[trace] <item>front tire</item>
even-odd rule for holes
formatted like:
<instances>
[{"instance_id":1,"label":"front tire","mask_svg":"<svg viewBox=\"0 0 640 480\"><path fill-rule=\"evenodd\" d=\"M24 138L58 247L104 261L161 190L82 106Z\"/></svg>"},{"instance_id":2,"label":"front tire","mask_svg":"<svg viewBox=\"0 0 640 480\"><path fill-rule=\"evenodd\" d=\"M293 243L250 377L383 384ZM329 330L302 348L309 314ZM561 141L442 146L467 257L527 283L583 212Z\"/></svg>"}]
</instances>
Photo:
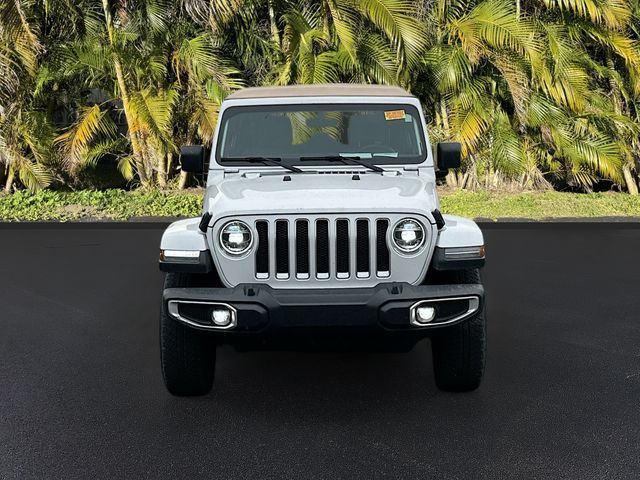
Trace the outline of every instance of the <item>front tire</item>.
<instances>
[{"instance_id":1,"label":"front tire","mask_svg":"<svg viewBox=\"0 0 640 480\"><path fill-rule=\"evenodd\" d=\"M216 347L209 333L192 328L180 322L169 315L163 300L160 317L160 341L161 365L165 386L170 393L177 396L194 396L207 394L212 388L214 379L216 356ZM164 288L176 288L193 286L193 276L188 274L174 273L166 273Z\"/></svg>"},{"instance_id":2,"label":"front tire","mask_svg":"<svg viewBox=\"0 0 640 480\"><path fill-rule=\"evenodd\" d=\"M459 324L435 332L431 338L433 362L436 386L441 390L459 392L476 390L479 386L484 373L486 352L486 324L483 309L473 317ZM481 284L480 275L478 269L467 270L440 272L433 272L439 284Z\"/></svg>"}]
</instances>

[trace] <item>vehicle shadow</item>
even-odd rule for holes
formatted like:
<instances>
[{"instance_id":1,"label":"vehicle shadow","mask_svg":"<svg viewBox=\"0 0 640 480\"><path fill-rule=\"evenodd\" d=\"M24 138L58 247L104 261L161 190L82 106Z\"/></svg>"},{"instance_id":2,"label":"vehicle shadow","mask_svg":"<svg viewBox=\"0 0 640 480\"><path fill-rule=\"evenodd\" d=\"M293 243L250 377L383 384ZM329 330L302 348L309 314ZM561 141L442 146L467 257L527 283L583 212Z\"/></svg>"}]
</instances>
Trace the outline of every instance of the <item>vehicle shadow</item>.
<instances>
[{"instance_id":1,"label":"vehicle shadow","mask_svg":"<svg viewBox=\"0 0 640 480\"><path fill-rule=\"evenodd\" d=\"M438 393L433 380L429 340L418 343L410 353L361 353L271 352L249 353L238 353L230 349L223 349L219 352L215 387L210 397L217 406L225 405L240 416L267 415L272 419L286 422L310 415L321 421L352 421L359 417L370 418L370 409L390 408L397 409L409 408L416 402L421 402Z\"/></svg>"}]
</instances>

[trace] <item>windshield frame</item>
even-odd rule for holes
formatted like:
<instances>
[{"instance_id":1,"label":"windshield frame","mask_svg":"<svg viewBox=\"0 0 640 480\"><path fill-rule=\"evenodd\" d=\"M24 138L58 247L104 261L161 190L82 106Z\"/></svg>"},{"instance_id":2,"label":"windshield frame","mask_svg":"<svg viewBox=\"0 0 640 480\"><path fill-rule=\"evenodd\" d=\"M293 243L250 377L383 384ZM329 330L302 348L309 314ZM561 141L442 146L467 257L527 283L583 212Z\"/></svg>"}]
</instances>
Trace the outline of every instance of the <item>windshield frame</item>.
<instances>
[{"instance_id":1,"label":"windshield frame","mask_svg":"<svg viewBox=\"0 0 640 480\"><path fill-rule=\"evenodd\" d=\"M230 117L246 111L273 112L288 112L310 110L328 111L345 110L370 110L373 106L385 110L404 110L413 116L416 126L418 138L421 143L422 152L419 156L402 159L389 156L361 157L362 161L376 165L385 166L414 166L421 165L429 159L429 146L425 131L421 109L411 102L365 101L352 102L346 101L327 101L323 102L286 103L232 104L223 109L221 113L215 140L214 159L216 164L221 167L257 167L258 165L240 160L236 161L221 160L222 145L224 138L223 130L225 123ZM330 166L334 168L339 166L335 162L322 160L301 162L297 157L286 157L282 159L282 164L297 166Z\"/></svg>"}]
</instances>

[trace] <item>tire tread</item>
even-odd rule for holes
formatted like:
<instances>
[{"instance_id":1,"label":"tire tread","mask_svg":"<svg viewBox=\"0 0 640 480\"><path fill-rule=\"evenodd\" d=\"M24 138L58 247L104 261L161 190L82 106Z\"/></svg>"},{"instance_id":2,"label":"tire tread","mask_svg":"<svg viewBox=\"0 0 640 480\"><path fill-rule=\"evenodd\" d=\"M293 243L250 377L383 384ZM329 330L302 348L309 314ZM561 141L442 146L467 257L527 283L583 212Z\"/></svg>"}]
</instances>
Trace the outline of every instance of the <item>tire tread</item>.
<instances>
[{"instance_id":1,"label":"tire tread","mask_svg":"<svg viewBox=\"0 0 640 480\"><path fill-rule=\"evenodd\" d=\"M432 351L435 380L439 389L446 391L471 391L477 389L481 382L484 372L486 357L486 325L484 311L480 312L470 319L437 332L432 337ZM478 269L444 272L432 272L432 282L442 284L475 284L482 283Z\"/></svg>"},{"instance_id":2,"label":"tire tread","mask_svg":"<svg viewBox=\"0 0 640 480\"><path fill-rule=\"evenodd\" d=\"M193 396L206 394L212 389L214 378L216 354L215 344L209 334L184 325L170 316L163 301L161 306L160 325L160 342L161 364L164 383L170 393L177 396ZM192 276L181 273L167 273L165 279L164 288L175 288L192 286L193 282Z\"/></svg>"}]
</instances>

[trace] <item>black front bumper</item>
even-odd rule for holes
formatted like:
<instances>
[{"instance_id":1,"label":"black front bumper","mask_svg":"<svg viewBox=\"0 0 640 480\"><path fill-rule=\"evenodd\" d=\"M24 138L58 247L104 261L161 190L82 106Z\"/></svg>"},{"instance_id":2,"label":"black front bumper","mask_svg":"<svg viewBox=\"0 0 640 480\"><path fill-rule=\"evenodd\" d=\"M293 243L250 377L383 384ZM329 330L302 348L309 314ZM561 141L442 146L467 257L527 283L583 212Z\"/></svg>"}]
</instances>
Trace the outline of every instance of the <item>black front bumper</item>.
<instances>
[{"instance_id":1,"label":"black front bumper","mask_svg":"<svg viewBox=\"0 0 640 480\"><path fill-rule=\"evenodd\" d=\"M289 340L303 336L313 340L341 337L367 339L398 340L399 349L403 349L437 330L465 321L481 312L484 306L484 289L480 284L415 286L405 283L386 283L370 288L340 289L276 289L260 284L246 284L231 288L172 288L164 290L165 307L173 301L173 317L193 327L216 331L217 342L247 349L267 348L270 344L284 349ZM217 303L231 306L235 310L236 324L232 329L217 329L211 321L211 311ZM410 311L419 301L436 309L436 317L432 323L422 326L411 323ZM469 311L470 300L475 308Z\"/></svg>"}]
</instances>

